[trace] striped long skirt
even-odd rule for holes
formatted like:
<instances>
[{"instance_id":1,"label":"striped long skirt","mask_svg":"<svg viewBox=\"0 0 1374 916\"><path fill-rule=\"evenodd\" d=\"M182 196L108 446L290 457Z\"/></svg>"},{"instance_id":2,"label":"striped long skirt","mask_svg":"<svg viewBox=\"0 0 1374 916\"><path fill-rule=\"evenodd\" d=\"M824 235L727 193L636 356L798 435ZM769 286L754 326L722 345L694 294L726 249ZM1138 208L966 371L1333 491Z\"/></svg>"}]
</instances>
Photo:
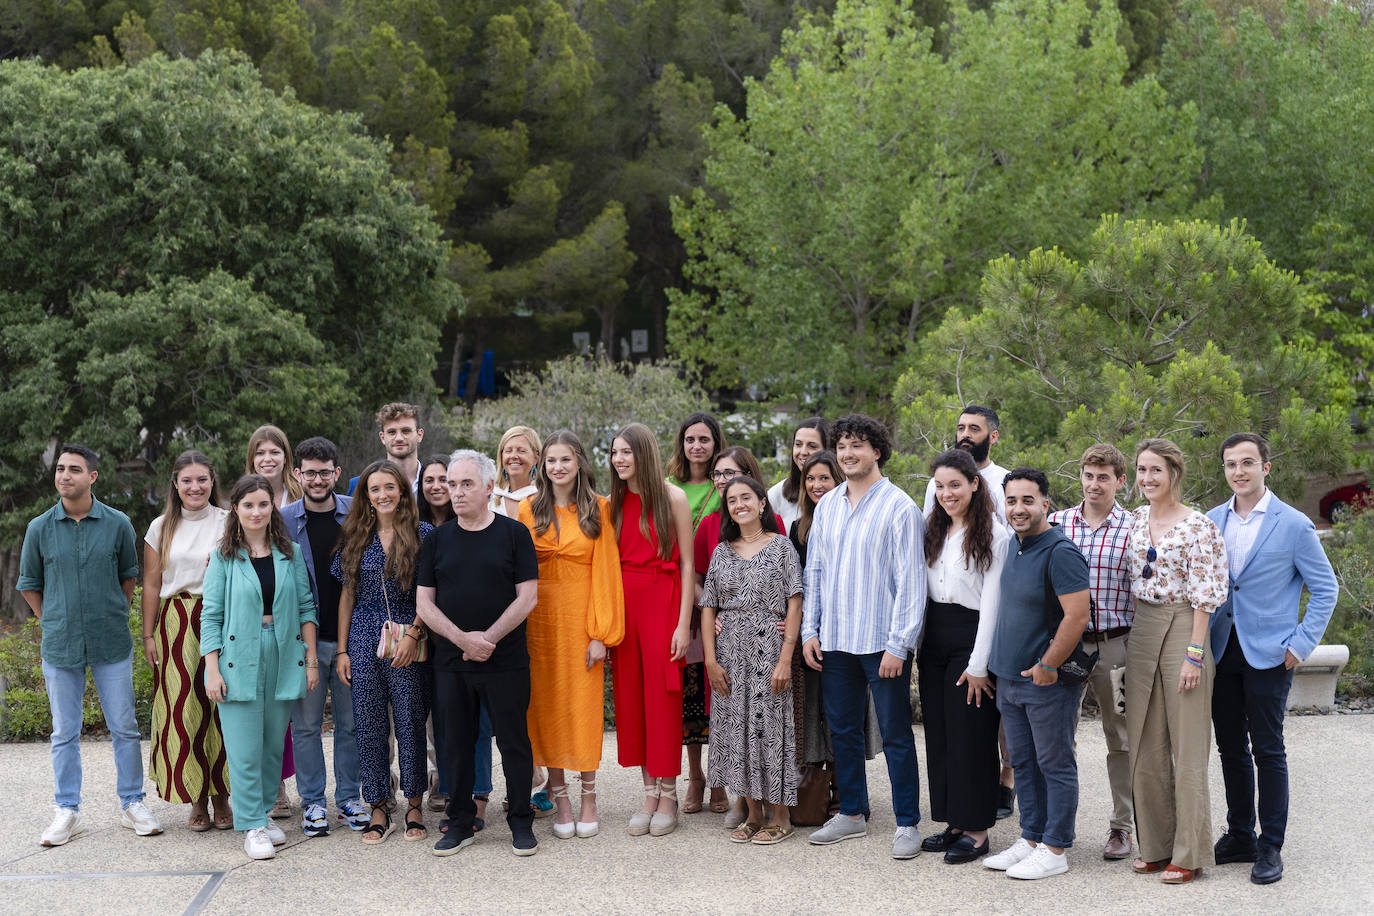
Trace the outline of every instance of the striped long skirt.
<instances>
[{"instance_id":1,"label":"striped long skirt","mask_svg":"<svg viewBox=\"0 0 1374 916\"><path fill-rule=\"evenodd\" d=\"M168 802L189 803L230 792L227 761L217 711L208 699L204 683L205 667L200 652L201 596L184 593L162 600L154 638L159 660L154 675L150 772L160 797Z\"/></svg>"}]
</instances>

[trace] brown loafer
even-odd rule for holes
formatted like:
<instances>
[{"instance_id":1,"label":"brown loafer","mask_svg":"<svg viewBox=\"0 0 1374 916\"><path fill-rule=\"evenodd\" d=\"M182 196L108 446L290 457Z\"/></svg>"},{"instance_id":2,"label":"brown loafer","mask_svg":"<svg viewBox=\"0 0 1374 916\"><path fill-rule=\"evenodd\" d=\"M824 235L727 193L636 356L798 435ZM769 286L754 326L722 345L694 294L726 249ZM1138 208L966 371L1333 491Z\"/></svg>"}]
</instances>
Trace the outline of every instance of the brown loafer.
<instances>
[{"instance_id":1,"label":"brown loafer","mask_svg":"<svg viewBox=\"0 0 1374 916\"><path fill-rule=\"evenodd\" d=\"M1131 852L1131 838L1129 832L1122 829L1111 829L1103 851L1103 859L1111 861L1127 859Z\"/></svg>"}]
</instances>

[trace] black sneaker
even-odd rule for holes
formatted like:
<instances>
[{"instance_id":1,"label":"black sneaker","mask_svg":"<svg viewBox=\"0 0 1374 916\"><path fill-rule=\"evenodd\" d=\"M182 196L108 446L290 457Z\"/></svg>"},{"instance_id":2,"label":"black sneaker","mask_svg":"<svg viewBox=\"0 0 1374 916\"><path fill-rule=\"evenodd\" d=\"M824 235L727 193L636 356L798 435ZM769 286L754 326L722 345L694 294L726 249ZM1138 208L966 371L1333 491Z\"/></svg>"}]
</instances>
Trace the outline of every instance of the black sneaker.
<instances>
[{"instance_id":1,"label":"black sneaker","mask_svg":"<svg viewBox=\"0 0 1374 916\"><path fill-rule=\"evenodd\" d=\"M1015 795L1015 791L1013 787L1003 786L999 785L998 790L998 803L995 815L997 820L1004 819L1012 815L1014 809Z\"/></svg>"},{"instance_id":2,"label":"black sneaker","mask_svg":"<svg viewBox=\"0 0 1374 916\"><path fill-rule=\"evenodd\" d=\"M441 836L432 849L433 855L443 857L454 855L464 848L473 844L475 840L474 836L470 833L464 837L460 838L456 831L448 831Z\"/></svg>"},{"instance_id":3,"label":"black sneaker","mask_svg":"<svg viewBox=\"0 0 1374 916\"><path fill-rule=\"evenodd\" d=\"M527 824L516 823L511 825L512 837L512 853L518 856L530 856L536 853L538 849L538 843L531 826Z\"/></svg>"}]
</instances>

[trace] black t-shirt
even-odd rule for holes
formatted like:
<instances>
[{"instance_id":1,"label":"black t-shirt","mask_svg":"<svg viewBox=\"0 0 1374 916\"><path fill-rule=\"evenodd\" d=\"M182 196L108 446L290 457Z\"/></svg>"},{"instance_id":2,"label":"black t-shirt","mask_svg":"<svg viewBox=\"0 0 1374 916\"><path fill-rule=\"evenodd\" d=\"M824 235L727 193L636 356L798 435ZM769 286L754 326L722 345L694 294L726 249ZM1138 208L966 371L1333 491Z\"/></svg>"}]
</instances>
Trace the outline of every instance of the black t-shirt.
<instances>
[{"instance_id":1,"label":"black t-shirt","mask_svg":"<svg viewBox=\"0 0 1374 916\"><path fill-rule=\"evenodd\" d=\"M538 578L537 558L529 531L523 523L495 514L492 523L478 531L465 530L453 519L437 527L421 548L416 581L418 586L436 588L436 606L462 631L484 630L496 622L516 597L516 584ZM461 650L444 638L434 638L434 664L443 671L512 670L529 665L524 622L499 641L490 658L486 662L463 661Z\"/></svg>"},{"instance_id":2,"label":"black t-shirt","mask_svg":"<svg viewBox=\"0 0 1374 916\"><path fill-rule=\"evenodd\" d=\"M333 509L321 512L306 510L306 532L311 551L314 576L318 598L318 639L322 641L337 642L338 607L341 595L341 584L330 572L333 552L338 541L341 528Z\"/></svg>"},{"instance_id":3,"label":"black t-shirt","mask_svg":"<svg viewBox=\"0 0 1374 916\"><path fill-rule=\"evenodd\" d=\"M273 607L275 587L275 574L272 555L260 558L250 557L250 561L259 581L263 599L263 616L271 616L273 612Z\"/></svg>"}]
</instances>

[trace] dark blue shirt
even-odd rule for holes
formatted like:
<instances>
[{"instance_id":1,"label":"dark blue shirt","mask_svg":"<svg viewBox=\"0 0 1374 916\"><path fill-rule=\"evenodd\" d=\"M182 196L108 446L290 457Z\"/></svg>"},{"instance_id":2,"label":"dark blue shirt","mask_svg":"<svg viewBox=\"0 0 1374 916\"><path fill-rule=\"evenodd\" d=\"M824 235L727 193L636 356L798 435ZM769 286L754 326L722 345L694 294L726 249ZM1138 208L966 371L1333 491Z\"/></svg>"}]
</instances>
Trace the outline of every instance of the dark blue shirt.
<instances>
[{"instance_id":1,"label":"dark blue shirt","mask_svg":"<svg viewBox=\"0 0 1374 916\"><path fill-rule=\"evenodd\" d=\"M1062 619L1056 596L1089 590L1089 566L1076 544L1055 524L1046 531L1014 542L1010 545L1001 580L1001 597L988 669L998 678L1023 682L1031 680L1020 673L1033 667L1052 640L1053 630L1048 623Z\"/></svg>"}]
</instances>

